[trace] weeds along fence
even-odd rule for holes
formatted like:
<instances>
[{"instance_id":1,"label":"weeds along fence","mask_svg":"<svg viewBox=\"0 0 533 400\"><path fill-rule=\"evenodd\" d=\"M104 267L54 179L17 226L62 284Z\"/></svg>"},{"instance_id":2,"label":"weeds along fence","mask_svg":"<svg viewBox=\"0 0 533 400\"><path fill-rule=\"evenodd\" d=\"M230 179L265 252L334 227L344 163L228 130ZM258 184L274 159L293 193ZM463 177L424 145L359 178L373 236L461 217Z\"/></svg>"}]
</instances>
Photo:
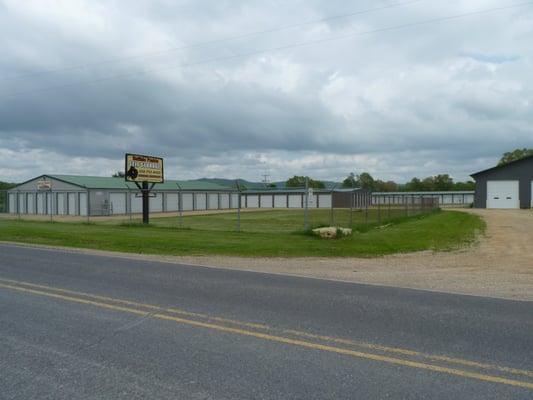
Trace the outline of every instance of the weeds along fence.
<instances>
[{"instance_id":1,"label":"weeds along fence","mask_svg":"<svg viewBox=\"0 0 533 400\"><path fill-rule=\"evenodd\" d=\"M430 213L439 208L439 199L432 196L415 195L392 199L389 195L378 199L375 194L359 189L346 189L310 190L303 187L289 190L266 190L258 191L240 190L227 197L197 193L193 195L179 191L174 194L167 194L164 199L155 198L152 203L157 206L151 212L150 224L154 226L179 229L256 232L298 232L324 226L332 226L357 228L373 225L384 225L396 219ZM133 206L121 207L111 202L90 202L86 208L89 212L78 212L78 215L67 215L71 209L68 205L64 208L65 214L59 214L60 209L54 202L54 196L38 196L34 198L26 196L8 196L6 191L0 191L0 214L9 213L8 217L50 221L73 222L89 222L93 224L112 225L136 225L141 223L142 217ZM172 212L161 212L159 207L162 202L165 209ZM136 194L132 192L127 195L132 198ZM77 201L81 204L81 194ZM201 209L195 206L201 204ZM34 208L35 214L30 214ZM79 204L75 209L80 210Z\"/></svg>"}]
</instances>

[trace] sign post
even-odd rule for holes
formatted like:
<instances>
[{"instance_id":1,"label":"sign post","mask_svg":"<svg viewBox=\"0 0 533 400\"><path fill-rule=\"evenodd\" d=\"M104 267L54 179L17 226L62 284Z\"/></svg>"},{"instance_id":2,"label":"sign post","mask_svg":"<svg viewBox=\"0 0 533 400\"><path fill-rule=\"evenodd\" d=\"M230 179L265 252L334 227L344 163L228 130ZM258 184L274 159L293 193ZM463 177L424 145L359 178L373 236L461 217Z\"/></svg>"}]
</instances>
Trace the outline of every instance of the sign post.
<instances>
[{"instance_id":1,"label":"sign post","mask_svg":"<svg viewBox=\"0 0 533 400\"><path fill-rule=\"evenodd\" d=\"M125 180L128 182L134 182L141 192L142 200L143 224L149 224L149 204L150 192L156 183L163 183L164 181L163 159L158 157L127 153L125 156Z\"/></svg>"}]
</instances>

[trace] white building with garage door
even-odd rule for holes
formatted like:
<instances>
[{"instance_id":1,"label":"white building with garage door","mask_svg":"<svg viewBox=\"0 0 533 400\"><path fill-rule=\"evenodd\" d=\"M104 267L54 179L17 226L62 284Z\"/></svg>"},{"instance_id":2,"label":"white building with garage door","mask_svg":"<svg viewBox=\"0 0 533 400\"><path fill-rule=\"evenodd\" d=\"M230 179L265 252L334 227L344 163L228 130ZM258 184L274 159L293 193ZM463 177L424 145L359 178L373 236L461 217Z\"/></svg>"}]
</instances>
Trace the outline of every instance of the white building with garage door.
<instances>
[{"instance_id":1,"label":"white building with garage door","mask_svg":"<svg viewBox=\"0 0 533 400\"><path fill-rule=\"evenodd\" d=\"M501 166L497 166L471 175L476 182L474 205L477 208L512 209L525 208L533 208L533 155Z\"/></svg>"},{"instance_id":2,"label":"white building with garage door","mask_svg":"<svg viewBox=\"0 0 533 400\"><path fill-rule=\"evenodd\" d=\"M118 215L132 213L142 213L142 200L139 190L134 183L126 182L123 178L64 175L42 175L18 185L8 191L8 209L11 214L35 214L72 215L85 216ZM236 191L231 188L207 182L166 180L163 184L156 184L150 195L150 212L174 212L179 210L180 198L183 211L236 208L238 199Z\"/></svg>"}]
</instances>

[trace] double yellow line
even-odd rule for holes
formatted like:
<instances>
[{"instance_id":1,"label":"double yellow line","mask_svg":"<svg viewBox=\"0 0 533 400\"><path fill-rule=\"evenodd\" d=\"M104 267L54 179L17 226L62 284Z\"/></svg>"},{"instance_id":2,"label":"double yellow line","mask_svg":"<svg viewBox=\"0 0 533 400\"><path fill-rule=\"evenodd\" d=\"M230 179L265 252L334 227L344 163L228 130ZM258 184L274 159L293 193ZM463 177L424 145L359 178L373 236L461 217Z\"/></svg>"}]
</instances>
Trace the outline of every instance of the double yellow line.
<instances>
[{"instance_id":1,"label":"double yellow line","mask_svg":"<svg viewBox=\"0 0 533 400\"><path fill-rule=\"evenodd\" d=\"M276 330L266 325L239 321L172 308L165 309L153 305L103 296L99 296L86 293L30 283L5 279L0 279L0 288L75 303L87 305L109 310L118 311L143 316L149 315L153 318L231 334L241 335L278 343L316 350L339 354L351 357L452 375L465 378L523 388L533 390L533 382L524 381L475 371L475 369L484 370L511 375L520 375L533 379L533 371L519 369L438 355L433 355L406 349L359 342L293 330L281 330L279 334L268 333ZM383 353L392 353L407 357L421 358L443 364L453 364L474 369L474 371L391 356ZM374 352L354 350L353 347L366 348ZM335 346L330 343L342 344L353 348ZM315 341L303 340L303 338L316 340ZM330 344L320 343L316 341L326 342Z\"/></svg>"}]
</instances>

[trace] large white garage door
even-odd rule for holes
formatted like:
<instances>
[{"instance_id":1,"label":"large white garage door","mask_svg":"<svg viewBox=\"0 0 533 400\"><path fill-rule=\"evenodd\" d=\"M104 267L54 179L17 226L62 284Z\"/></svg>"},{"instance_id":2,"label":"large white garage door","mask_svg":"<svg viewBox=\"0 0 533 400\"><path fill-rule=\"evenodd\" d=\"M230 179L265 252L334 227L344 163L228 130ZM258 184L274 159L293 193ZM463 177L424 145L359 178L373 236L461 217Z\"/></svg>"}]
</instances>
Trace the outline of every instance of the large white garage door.
<instances>
[{"instance_id":1,"label":"large white garage door","mask_svg":"<svg viewBox=\"0 0 533 400\"><path fill-rule=\"evenodd\" d=\"M519 208L520 204L519 199L519 181L487 181L487 208L512 209Z\"/></svg>"}]
</instances>

